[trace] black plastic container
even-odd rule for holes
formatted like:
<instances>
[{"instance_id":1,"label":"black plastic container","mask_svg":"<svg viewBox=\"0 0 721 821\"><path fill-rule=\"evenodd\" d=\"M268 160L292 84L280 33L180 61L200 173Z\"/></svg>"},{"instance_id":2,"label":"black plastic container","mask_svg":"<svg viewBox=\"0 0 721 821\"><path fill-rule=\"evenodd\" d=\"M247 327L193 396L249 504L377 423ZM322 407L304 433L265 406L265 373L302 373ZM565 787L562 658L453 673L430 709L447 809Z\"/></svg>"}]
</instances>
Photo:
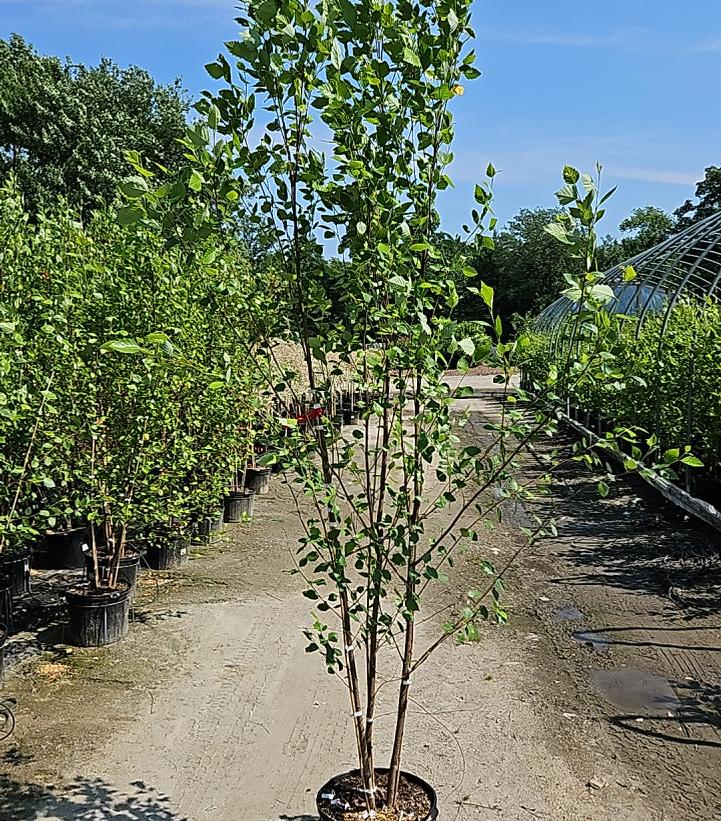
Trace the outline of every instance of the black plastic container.
<instances>
[{"instance_id":1,"label":"black plastic container","mask_svg":"<svg viewBox=\"0 0 721 821\"><path fill-rule=\"evenodd\" d=\"M231 491L225 498L225 503L224 507L225 511L224 520L227 523L237 523L241 522L246 518L252 517L253 511L255 494L251 491L245 490L243 491Z\"/></svg>"},{"instance_id":2,"label":"black plastic container","mask_svg":"<svg viewBox=\"0 0 721 821\"><path fill-rule=\"evenodd\" d=\"M211 539L211 520L209 516L206 516L197 520L193 528L193 533L191 541L196 544L205 545L209 544Z\"/></svg>"},{"instance_id":3,"label":"black plastic container","mask_svg":"<svg viewBox=\"0 0 721 821\"><path fill-rule=\"evenodd\" d=\"M344 424L349 425L358 423L359 416L358 411L348 408L343 408L343 418Z\"/></svg>"},{"instance_id":4,"label":"black plastic container","mask_svg":"<svg viewBox=\"0 0 721 821\"><path fill-rule=\"evenodd\" d=\"M222 503L220 509L217 511L209 514L210 524L210 530L211 534L222 532L224 521L224 503Z\"/></svg>"},{"instance_id":5,"label":"black plastic container","mask_svg":"<svg viewBox=\"0 0 721 821\"><path fill-rule=\"evenodd\" d=\"M5 638L9 631L13 629L13 604L11 592L9 587L3 585L7 584L0 579L0 632ZM0 649L0 654L3 651ZM3 628L5 632L3 635Z\"/></svg>"},{"instance_id":6,"label":"black plastic container","mask_svg":"<svg viewBox=\"0 0 721 821\"><path fill-rule=\"evenodd\" d=\"M337 783L345 778L358 775L360 770L356 769L330 779L318 792L316 798L317 811L321 821L336 821L335 816L328 814L325 810L329 805L329 800L323 797L335 793ZM437 821L439 816L436 791L426 782L414 774L401 771L401 778L421 788L428 798L430 803L430 811L421 821ZM379 768L375 769L376 776L388 774L388 768Z\"/></svg>"},{"instance_id":7,"label":"black plastic container","mask_svg":"<svg viewBox=\"0 0 721 821\"><path fill-rule=\"evenodd\" d=\"M31 548L25 548L19 551L11 551L7 550L0 554L0 588L9 590L11 596L16 597L31 591L30 574Z\"/></svg>"},{"instance_id":8,"label":"black plastic container","mask_svg":"<svg viewBox=\"0 0 721 821\"><path fill-rule=\"evenodd\" d=\"M245 474L245 488L250 491L262 495L268 492L270 485L271 470L270 467L248 467Z\"/></svg>"},{"instance_id":9,"label":"black plastic container","mask_svg":"<svg viewBox=\"0 0 721 821\"><path fill-rule=\"evenodd\" d=\"M187 563L190 543L190 537L184 534L176 534L171 536L167 535L160 536L156 539L149 539L146 554L146 560L150 568L157 570L167 570L179 567Z\"/></svg>"},{"instance_id":10,"label":"black plastic container","mask_svg":"<svg viewBox=\"0 0 721 821\"><path fill-rule=\"evenodd\" d=\"M134 597L137 587L137 580L142 554L140 550L126 545L124 557L120 560L118 572L118 581L127 584L129 588L131 601ZM101 578L107 576L109 572L111 559L107 554L99 553L98 560ZM86 554L85 561L85 573L89 582L94 582L94 572L92 554Z\"/></svg>"},{"instance_id":11,"label":"black plastic container","mask_svg":"<svg viewBox=\"0 0 721 821\"><path fill-rule=\"evenodd\" d=\"M91 584L82 584L65 592L69 615L69 643L81 647L102 646L115 643L127 635L129 627L130 591L129 585L122 583L114 590L96 590Z\"/></svg>"},{"instance_id":12,"label":"black plastic container","mask_svg":"<svg viewBox=\"0 0 721 821\"><path fill-rule=\"evenodd\" d=\"M47 532L45 538L45 549L38 565L50 569L82 569L85 565L85 548L89 541L87 528L75 528L67 531Z\"/></svg>"}]
</instances>

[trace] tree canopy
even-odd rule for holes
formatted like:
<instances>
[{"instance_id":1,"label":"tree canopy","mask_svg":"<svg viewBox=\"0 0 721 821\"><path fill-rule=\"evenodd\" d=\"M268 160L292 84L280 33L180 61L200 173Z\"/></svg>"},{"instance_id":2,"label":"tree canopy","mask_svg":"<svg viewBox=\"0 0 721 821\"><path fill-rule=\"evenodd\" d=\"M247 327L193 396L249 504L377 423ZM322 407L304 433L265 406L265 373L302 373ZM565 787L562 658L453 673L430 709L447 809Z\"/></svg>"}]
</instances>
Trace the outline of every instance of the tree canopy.
<instances>
[{"instance_id":1,"label":"tree canopy","mask_svg":"<svg viewBox=\"0 0 721 821\"><path fill-rule=\"evenodd\" d=\"M177 141L184 134L188 106L179 81L169 85L158 84L147 71L135 66L122 68L105 58L94 68L63 61L55 57L41 55L17 34L7 40L0 40L0 181L13 174L30 207L35 208L60 196L85 212L115 198L119 181L129 173L123 153L135 149L152 162L175 168L182 158L182 148Z\"/></svg>"},{"instance_id":2,"label":"tree canopy","mask_svg":"<svg viewBox=\"0 0 721 821\"><path fill-rule=\"evenodd\" d=\"M611 236L605 238L598 251L598 265L601 270L605 270L623 262L653 247L667 238L677 231L677 224L673 217L661 209L650 205L640 208L634 209L629 216L620 223L619 228L624 236L619 239Z\"/></svg>"},{"instance_id":3,"label":"tree canopy","mask_svg":"<svg viewBox=\"0 0 721 821\"><path fill-rule=\"evenodd\" d=\"M547 225L553 221L558 213L557 209L536 208L532 209L523 209L502 229L494 234L494 249L482 251L476 260L475 266L484 280L495 289L497 310L501 316L508 317L514 314L524 315L531 312L537 312L556 297L564 282L564 275L577 273L578 261L574 260L568 246L557 241L545 230Z\"/></svg>"},{"instance_id":4,"label":"tree canopy","mask_svg":"<svg viewBox=\"0 0 721 821\"><path fill-rule=\"evenodd\" d=\"M705 169L705 177L697 183L695 194L696 204L689 199L675 211L679 231L721 210L721 166L710 166Z\"/></svg>"}]
</instances>

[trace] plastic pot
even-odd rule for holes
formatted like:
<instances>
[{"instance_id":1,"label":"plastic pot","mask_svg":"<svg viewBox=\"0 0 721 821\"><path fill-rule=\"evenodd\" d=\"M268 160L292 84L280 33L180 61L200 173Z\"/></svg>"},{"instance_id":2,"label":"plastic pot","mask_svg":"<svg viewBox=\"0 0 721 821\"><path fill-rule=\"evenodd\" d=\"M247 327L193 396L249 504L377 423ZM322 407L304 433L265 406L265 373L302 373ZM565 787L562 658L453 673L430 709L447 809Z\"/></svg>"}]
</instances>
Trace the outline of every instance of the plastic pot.
<instances>
[{"instance_id":1,"label":"plastic pot","mask_svg":"<svg viewBox=\"0 0 721 821\"><path fill-rule=\"evenodd\" d=\"M0 682L2 682L4 678L4 668L5 650L4 650L6 641L10 632L11 627L10 623L0 623Z\"/></svg>"},{"instance_id":2,"label":"plastic pot","mask_svg":"<svg viewBox=\"0 0 721 821\"><path fill-rule=\"evenodd\" d=\"M316 798L316 808L321 821L337 821L337 817L328 813L331 806L329 795L335 795L339 785L343 780L353 776L358 776L360 770L356 769L331 778L318 792ZM401 780L420 788L426 795L430 804L430 811L420 821L435 821L439 817L436 791L426 782L414 774L401 771ZM377 779L387 776L388 768L376 768L375 773Z\"/></svg>"},{"instance_id":3,"label":"plastic pot","mask_svg":"<svg viewBox=\"0 0 721 821\"><path fill-rule=\"evenodd\" d=\"M43 566L49 569L82 569L85 565L85 547L88 543L88 529L83 527L65 531L47 532L45 538L45 556L43 562Z\"/></svg>"},{"instance_id":4,"label":"plastic pot","mask_svg":"<svg viewBox=\"0 0 721 821\"><path fill-rule=\"evenodd\" d=\"M3 640L0 649L8 633L13 627L13 603L10 588L6 586L6 582L0 581L0 632L3 636Z\"/></svg>"},{"instance_id":5,"label":"plastic pot","mask_svg":"<svg viewBox=\"0 0 721 821\"><path fill-rule=\"evenodd\" d=\"M269 467L258 468L254 467L248 467L245 476L245 488L257 494L265 494L269 491L271 471Z\"/></svg>"},{"instance_id":6,"label":"plastic pot","mask_svg":"<svg viewBox=\"0 0 721 821\"><path fill-rule=\"evenodd\" d=\"M31 588L30 579L31 548L25 548L19 551L5 551L0 554L0 588L7 589L13 598L29 592Z\"/></svg>"},{"instance_id":7,"label":"plastic pot","mask_svg":"<svg viewBox=\"0 0 721 821\"><path fill-rule=\"evenodd\" d=\"M224 521L228 523L237 523L241 522L246 518L252 517L253 511L255 493L248 490L242 491L231 491L225 498L225 512Z\"/></svg>"},{"instance_id":8,"label":"plastic pot","mask_svg":"<svg viewBox=\"0 0 721 821\"><path fill-rule=\"evenodd\" d=\"M197 521L193 529L192 541L197 544L206 545L210 543L211 529L211 521L209 516L205 516Z\"/></svg>"},{"instance_id":9,"label":"plastic pot","mask_svg":"<svg viewBox=\"0 0 721 821\"><path fill-rule=\"evenodd\" d=\"M126 546L124 556L120 561L117 580L129 586L131 601L135 596L140 563L143 553L134 547ZM110 571L111 557L103 553L98 553L98 561L101 579L106 578ZM85 558L85 573L89 582L94 582L94 571L92 555L88 553Z\"/></svg>"},{"instance_id":10,"label":"plastic pot","mask_svg":"<svg viewBox=\"0 0 721 821\"><path fill-rule=\"evenodd\" d=\"M130 589L126 583L119 583L116 590L96 589L92 584L82 584L67 590L65 595L69 614L69 643L79 647L102 646L117 642L127 635L129 627Z\"/></svg>"},{"instance_id":11,"label":"plastic pot","mask_svg":"<svg viewBox=\"0 0 721 821\"><path fill-rule=\"evenodd\" d=\"M359 416L357 411L347 408L343 409L343 420L345 425L357 424Z\"/></svg>"},{"instance_id":12,"label":"plastic pot","mask_svg":"<svg viewBox=\"0 0 721 821\"><path fill-rule=\"evenodd\" d=\"M224 509L224 502L221 502L221 506L219 510L209 514L210 524L210 529L211 533L216 533L222 531L223 527L225 510Z\"/></svg>"},{"instance_id":13,"label":"plastic pot","mask_svg":"<svg viewBox=\"0 0 721 821\"><path fill-rule=\"evenodd\" d=\"M188 562L188 553L190 542L190 537L183 534L175 534L162 536L149 542L146 553L146 561L151 568L157 570L167 570L179 567Z\"/></svg>"}]
</instances>

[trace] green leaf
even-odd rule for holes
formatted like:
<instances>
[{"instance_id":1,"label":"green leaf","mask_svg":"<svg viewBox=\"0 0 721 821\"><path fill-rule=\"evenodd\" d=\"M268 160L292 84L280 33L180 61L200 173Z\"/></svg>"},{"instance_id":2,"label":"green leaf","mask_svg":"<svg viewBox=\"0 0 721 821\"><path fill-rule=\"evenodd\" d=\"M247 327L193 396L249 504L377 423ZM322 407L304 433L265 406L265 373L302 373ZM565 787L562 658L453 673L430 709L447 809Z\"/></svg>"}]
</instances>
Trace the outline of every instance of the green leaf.
<instances>
[{"instance_id":1,"label":"green leaf","mask_svg":"<svg viewBox=\"0 0 721 821\"><path fill-rule=\"evenodd\" d=\"M590 294L595 300L606 304L612 301L615 297L614 291L610 286L602 284L596 284L591 287Z\"/></svg>"},{"instance_id":2,"label":"green leaf","mask_svg":"<svg viewBox=\"0 0 721 821\"><path fill-rule=\"evenodd\" d=\"M147 184L144 178L140 177L134 177L121 184L120 188L122 192L126 197L135 199L143 196L148 192Z\"/></svg>"},{"instance_id":3,"label":"green leaf","mask_svg":"<svg viewBox=\"0 0 721 821\"><path fill-rule=\"evenodd\" d=\"M491 286L482 281L480 289L480 294L483 301L488 307L491 311L493 307L494 294L494 290Z\"/></svg>"},{"instance_id":4,"label":"green leaf","mask_svg":"<svg viewBox=\"0 0 721 821\"><path fill-rule=\"evenodd\" d=\"M567 245L572 245L573 243L569 238L565 229L561 224L555 222L549 224L544 227L545 232L552 236L557 240Z\"/></svg>"},{"instance_id":5,"label":"green leaf","mask_svg":"<svg viewBox=\"0 0 721 821\"><path fill-rule=\"evenodd\" d=\"M563 178L565 182L569 184L574 185L579 181L580 177L579 171L572 167L567 165L563 170Z\"/></svg>"},{"instance_id":6,"label":"green leaf","mask_svg":"<svg viewBox=\"0 0 721 821\"><path fill-rule=\"evenodd\" d=\"M203 185L203 178L198 171L194 169L191 173L190 177L188 181L188 187L192 190L196 192L201 192Z\"/></svg>"},{"instance_id":7,"label":"green leaf","mask_svg":"<svg viewBox=\"0 0 721 821\"><path fill-rule=\"evenodd\" d=\"M468 357L473 356L475 349L475 345L474 341L470 337L466 337L458 342L459 347Z\"/></svg>"},{"instance_id":8,"label":"green leaf","mask_svg":"<svg viewBox=\"0 0 721 821\"><path fill-rule=\"evenodd\" d=\"M623 278L624 282L628 282L632 281L637 277L637 273L634 268L634 267L629 265L624 267L623 272Z\"/></svg>"},{"instance_id":9,"label":"green leaf","mask_svg":"<svg viewBox=\"0 0 721 821\"><path fill-rule=\"evenodd\" d=\"M680 461L684 464L691 467L695 467L699 468L704 467L704 462L698 458L692 455L687 455L682 457Z\"/></svg>"},{"instance_id":10,"label":"green leaf","mask_svg":"<svg viewBox=\"0 0 721 821\"><path fill-rule=\"evenodd\" d=\"M214 79L218 80L224 77L225 72L225 68L221 63L217 62L212 62L204 65L208 74Z\"/></svg>"},{"instance_id":11,"label":"green leaf","mask_svg":"<svg viewBox=\"0 0 721 821\"><path fill-rule=\"evenodd\" d=\"M342 58L340 46L338 40L334 38L331 49L331 62L334 67L339 71L341 70Z\"/></svg>"},{"instance_id":12,"label":"green leaf","mask_svg":"<svg viewBox=\"0 0 721 821\"><path fill-rule=\"evenodd\" d=\"M419 57L416 52L407 47L404 47L403 52L403 60L407 63L413 66L420 68L421 64Z\"/></svg>"},{"instance_id":13,"label":"green leaf","mask_svg":"<svg viewBox=\"0 0 721 821\"><path fill-rule=\"evenodd\" d=\"M105 343L101 346L101 350L125 354L137 354L147 352L142 347L132 340L124 339L119 339L117 340L112 340Z\"/></svg>"},{"instance_id":14,"label":"green leaf","mask_svg":"<svg viewBox=\"0 0 721 821\"><path fill-rule=\"evenodd\" d=\"M125 206L118 211L117 219L118 225L125 226L134 224L145 217L145 211L141 206L134 204Z\"/></svg>"}]
</instances>

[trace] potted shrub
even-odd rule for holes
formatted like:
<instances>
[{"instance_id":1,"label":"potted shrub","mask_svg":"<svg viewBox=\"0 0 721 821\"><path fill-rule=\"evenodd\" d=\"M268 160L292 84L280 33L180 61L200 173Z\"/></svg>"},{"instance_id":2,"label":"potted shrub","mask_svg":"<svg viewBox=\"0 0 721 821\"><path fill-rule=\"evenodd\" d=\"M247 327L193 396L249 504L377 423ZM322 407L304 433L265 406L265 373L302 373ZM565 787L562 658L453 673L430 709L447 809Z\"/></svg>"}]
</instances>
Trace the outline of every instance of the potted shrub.
<instances>
[{"instance_id":1,"label":"potted shrub","mask_svg":"<svg viewBox=\"0 0 721 821\"><path fill-rule=\"evenodd\" d=\"M483 283L475 290L488 310L488 338L463 336L451 316L459 299L456 273L473 276L460 241L448 255L438 240L437 193L448 187L453 123L448 104L463 93L463 82L478 75L468 50L470 2L370 6L358 2L328 9L303 2L288 6L279 1L274 10L251 4L239 19L244 37L227 45L235 65L223 54L207 70L233 87L231 93L207 94L202 110L215 134L209 150L208 129L198 124L188 136L189 173L202 179L191 198L168 182L133 204L132 216L163 231L176 220L202 237L234 223L248 202L287 285L282 297L302 354L297 377L265 385L290 415L276 419L278 449L260 460L294 467L296 483L313 502L311 518L304 518L296 569L316 610L306 649L319 653L330 674L340 677L347 689L358 767L350 773L334 773L317 794L317 811L324 821L374 817L432 819L438 816L433 786L402 768L412 682L432 653L448 642L478 640L482 621L506 621L501 595L506 567L496 569L486 558L478 562L479 582L435 634L418 630L429 586L443 579L463 545L482 542L482 526L500 515L508 501L529 499L550 480L548 471L527 486L516 472L523 449L557 429L557 386L613 377L604 337L618 331L593 262L597 222L603 209L597 181L567 169L562 203L573 207L551 231L575 250L579 277L568 276L578 314L570 339L594 353L582 366L570 355L559 369L551 369L531 408L518 409L514 400L532 398L509 387L524 339L505 343L501 319L493 311L493 290ZM450 390L443 373L450 353L463 371L478 361L498 367L502 402L501 420L491 428L491 444L461 446L459 432L468 417L453 408L464 388ZM332 313L318 233L337 243L345 258L342 320ZM332 424L335 385L349 368L361 424L348 436ZM490 183L496 171L489 165L487 182L476 186L470 240L488 246L483 224L490 223ZM393 740L381 764L374 731L380 698L392 691ZM309 112L319 112L333 148L332 170L313 146ZM269 113L268 131L279 136L249 151L247 139L255 107ZM259 374L273 375L258 350L246 353ZM397 650L395 670L380 669L382 648ZM531 544L551 526L542 521L528 535ZM576 456L594 464L595 455L582 446Z\"/></svg>"},{"instance_id":2,"label":"potted shrub","mask_svg":"<svg viewBox=\"0 0 721 821\"><path fill-rule=\"evenodd\" d=\"M230 484L224 501L225 517L225 523L239 523L252 517L255 495L255 491L245 483L250 464L254 463L253 450L253 439L252 411L246 408L241 411L241 420L236 429L236 433L233 443L233 467ZM250 483L255 485L254 467L250 467L253 478Z\"/></svg>"},{"instance_id":3,"label":"potted shrub","mask_svg":"<svg viewBox=\"0 0 721 821\"><path fill-rule=\"evenodd\" d=\"M4 611L9 615L11 598L30 591L30 572L31 546L38 536L37 519L39 489L52 482L45 470L45 465L35 457L38 436L45 417L48 403L55 398L50 389L53 380L49 378L44 388L35 397L24 386L19 389L4 384L4 412L0 418L0 476L3 480L0 495L0 594L4 599ZM13 375L12 363L6 360L0 364L4 375Z\"/></svg>"}]
</instances>

